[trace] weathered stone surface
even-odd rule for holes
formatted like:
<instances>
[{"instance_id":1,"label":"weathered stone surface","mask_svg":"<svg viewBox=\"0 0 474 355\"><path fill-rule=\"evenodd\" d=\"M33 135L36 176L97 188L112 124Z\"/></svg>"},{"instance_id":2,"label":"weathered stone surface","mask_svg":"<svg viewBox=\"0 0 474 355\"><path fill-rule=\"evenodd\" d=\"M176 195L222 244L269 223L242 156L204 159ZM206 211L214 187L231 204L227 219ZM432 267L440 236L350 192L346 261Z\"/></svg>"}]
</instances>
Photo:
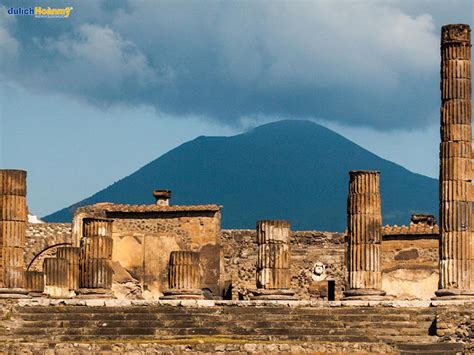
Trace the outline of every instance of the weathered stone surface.
<instances>
[{"instance_id":1,"label":"weathered stone surface","mask_svg":"<svg viewBox=\"0 0 474 355\"><path fill-rule=\"evenodd\" d=\"M110 292L112 285L112 278L113 274L111 265L111 261L113 248L112 230L113 222L111 219L97 218L83 218L83 229L82 227L83 236L80 243L79 278L79 286L81 295L88 294L88 290L97 290L97 293L103 293L105 289L107 294Z\"/></svg>"},{"instance_id":2,"label":"weathered stone surface","mask_svg":"<svg viewBox=\"0 0 474 355\"><path fill-rule=\"evenodd\" d=\"M83 207L77 210L74 219L74 230L73 235L79 235L81 228L80 220L93 217L102 218L106 217L113 220L112 232L113 244L112 261L117 262L139 281L146 297L159 298L168 287L168 272L169 256L171 252L180 250L200 252L203 272L200 289L208 289L215 296L221 296L224 282L221 278L223 271L223 262L219 237L220 227L220 206L215 205L183 206L139 205L128 205L104 203Z\"/></svg>"},{"instance_id":3,"label":"weathered stone surface","mask_svg":"<svg viewBox=\"0 0 474 355\"><path fill-rule=\"evenodd\" d=\"M84 237L81 242L81 251L83 259L111 259L112 255L112 251L113 239L108 236L91 236L87 237Z\"/></svg>"},{"instance_id":4,"label":"weathered stone surface","mask_svg":"<svg viewBox=\"0 0 474 355\"><path fill-rule=\"evenodd\" d=\"M80 258L80 288L93 289L110 289L112 285L112 269L110 265L110 260L102 259L84 259Z\"/></svg>"},{"instance_id":5,"label":"weathered stone surface","mask_svg":"<svg viewBox=\"0 0 474 355\"><path fill-rule=\"evenodd\" d=\"M269 268L282 269L290 269L290 248L289 244L282 244L262 244L258 246L259 250L258 249L257 269Z\"/></svg>"},{"instance_id":6,"label":"weathered stone surface","mask_svg":"<svg viewBox=\"0 0 474 355\"><path fill-rule=\"evenodd\" d=\"M112 237L112 220L108 219L94 218L83 218L83 237Z\"/></svg>"},{"instance_id":7,"label":"weathered stone surface","mask_svg":"<svg viewBox=\"0 0 474 355\"><path fill-rule=\"evenodd\" d=\"M346 296L350 297L365 293L369 296L380 295L384 294L380 289L382 280L381 273L380 260L381 227L382 223L381 212L381 202L379 186L379 172L369 171L350 171L348 203L348 266L349 284L350 290L346 291Z\"/></svg>"},{"instance_id":8,"label":"weathered stone surface","mask_svg":"<svg viewBox=\"0 0 474 355\"><path fill-rule=\"evenodd\" d=\"M290 225L288 221L282 220L262 220L257 222L257 244L262 245L262 244L281 243L289 243L289 237Z\"/></svg>"},{"instance_id":9,"label":"weathered stone surface","mask_svg":"<svg viewBox=\"0 0 474 355\"><path fill-rule=\"evenodd\" d=\"M26 199L26 171L16 170L0 170L0 288L13 289L23 289L25 285L24 278L25 231L26 231L27 212Z\"/></svg>"},{"instance_id":10,"label":"weathered stone surface","mask_svg":"<svg viewBox=\"0 0 474 355\"><path fill-rule=\"evenodd\" d=\"M43 272L35 271L25 271L26 288L30 293L39 294L43 293L44 289L44 274Z\"/></svg>"},{"instance_id":11,"label":"weathered stone surface","mask_svg":"<svg viewBox=\"0 0 474 355\"><path fill-rule=\"evenodd\" d=\"M286 289L290 288L291 284L291 277L289 268L263 268L257 270L257 288L272 289Z\"/></svg>"},{"instance_id":12,"label":"weathered stone surface","mask_svg":"<svg viewBox=\"0 0 474 355\"><path fill-rule=\"evenodd\" d=\"M80 248L68 246L64 246L57 249L56 254L58 258L65 259L68 261L68 284L69 290L75 291L79 289L79 266L80 252Z\"/></svg>"},{"instance_id":13,"label":"weathered stone surface","mask_svg":"<svg viewBox=\"0 0 474 355\"><path fill-rule=\"evenodd\" d=\"M25 246L26 223L22 221L14 221L6 220L4 221L0 220L0 247L11 247L24 248Z\"/></svg>"},{"instance_id":14,"label":"weathered stone surface","mask_svg":"<svg viewBox=\"0 0 474 355\"><path fill-rule=\"evenodd\" d=\"M45 258L43 267L44 279L44 293L49 296L55 298L68 298L73 296L69 289L68 260L64 259L56 258Z\"/></svg>"},{"instance_id":15,"label":"weathered stone surface","mask_svg":"<svg viewBox=\"0 0 474 355\"><path fill-rule=\"evenodd\" d=\"M441 123L442 127L449 127L453 125L471 125L472 119L470 112L472 112L472 105L471 100L467 99L450 99L452 100L445 101L441 103Z\"/></svg>"},{"instance_id":16,"label":"weathered stone surface","mask_svg":"<svg viewBox=\"0 0 474 355\"><path fill-rule=\"evenodd\" d=\"M413 302L374 302L370 307L368 301L348 301L331 306L316 302L274 301L233 302L219 301L171 301L155 302L135 301L131 304L121 305L121 301L88 300L84 303L79 303L75 300L51 300L42 306L35 300L23 301L21 306L12 305L0 308L15 313L15 323L8 323L1 317L0 326L15 324L9 332L0 335L5 340L3 350L15 345L31 346L28 351L36 350L35 346L70 344L89 344L98 348L87 348L106 350L99 345L117 346L127 344L133 348L116 347L112 349L130 350L147 345L150 351L156 347L185 343L187 351L198 350L197 345L207 346L207 352L243 350L242 345L255 343L256 349L264 352L309 350L351 352L397 352L401 349L414 352L441 353L461 352L465 349L459 341L469 341L471 337L439 337L434 334L438 326L434 321L440 319L439 330L444 322L450 330L454 319L461 319L460 327L454 334L465 335L467 320L464 315L472 314L472 308L465 306L452 306L430 307L427 303ZM448 342L451 338L458 343L439 343L440 339ZM452 313L461 313L461 318L457 316L446 319ZM76 352L81 348L73 347L69 351ZM251 345L247 350L255 349Z\"/></svg>"},{"instance_id":17,"label":"weathered stone surface","mask_svg":"<svg viewBox=\"0 0 474 355\"><path fill-rule=\"evenodd\" d=\"M395 260L411 260L416 259L419 257L419 253L417 249L409 249L407 250L402 250L395 255Z\"/></svg>"},{"instance_id":18,"label":"weathered stone surface","mask_svg":"<svg viewBox=\"0 0 474 355\"><path fill-rule=\"evenodd\" d=\"M11 195L26 196L26 175L27 177L26 171L20 170L2 169L0 172L0 195Z\"/></svg>"},{"instance_id":19,"label":"weathered stone surface","mask_svg":"<svg viewBox=\"0 0 474 355\"><path fill-rule=\"evenodd\" d=\"M440 203L449 202L466 202L470 203L472 199L472 185L470 181L462 180L449 180L445 181L440 181Z\"/></svg>"},{"instance_id":20,"label":"weathered stone surface","mask_svg":"<svg viewBox=\"0 0 474 355\"><path fill-rule=\"evenodd\" d=\"M263 220L257 222L257 226L256 231L258 247L258 255L256 267L256 280L257 288L268 289L286 289L290 288L290 252L289 237L290 225L288 221L273 220Z\"/></svg>"},{"instance_id":21,"label":"weathered stone surface","mask_svg":"<svg viewBox=\"0 0 474 355\"><path fill-rule=\"evenodd\" d=\"M201 282L201 270L199 253L187 251L175 251L170 254L169 276L169 289L199 289Z\"/></svg>"},{"instance_id":22,"label":"weathered stone surface","mask_svg":"<svg viewBox=\"0 0 474 355\"><path fill-rule=\"evenodd\" d=\"M25 255L25 264L29 270L43 271L42 270L43 261L44 257L50 257L54 256L55 251L51 254L52 249L67 245L72 245L71 223L26 223L26 230Z\"/></svg>"},{"instance_id":23,"label":"weathered stone surface","mask_svg":"<svg viewBox=\"0 0 474 355\"><path fill-rule=\"evenodd\" d=\"M446 232L460 232L471 231L472 227L471 222L472 209L471 202L461 201L441 201L440 204L440 215L441 233Z\"/></svg>"},{"instance_id":24,"label":"weathered stone surface","mask_svg":"<svg viewBox=\"0 0 474 355\"><path fill-rule=\"evenodd\" d=\"M470 29L468 25L458 24L443 26L441 32L441 110L440 180L440 278L439 289L436 295L449 297L474 294L474 236L472 222L472 192L471 181L473 177L472 164L472 147L469 155L472 142L471 124L472 120L472 106L471 101L472 91L471 82L472 74L470 58Z\"/></svg>"}]
</instances>

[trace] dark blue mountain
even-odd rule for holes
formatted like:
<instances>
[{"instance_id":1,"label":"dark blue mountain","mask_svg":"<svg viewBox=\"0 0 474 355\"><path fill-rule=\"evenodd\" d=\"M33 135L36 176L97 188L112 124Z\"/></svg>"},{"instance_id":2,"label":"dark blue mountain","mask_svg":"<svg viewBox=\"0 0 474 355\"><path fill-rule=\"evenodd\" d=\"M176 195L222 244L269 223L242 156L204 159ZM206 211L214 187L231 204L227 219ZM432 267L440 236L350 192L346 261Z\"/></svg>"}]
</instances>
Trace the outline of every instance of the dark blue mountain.
<instances>
[{"instance_id":1,"label":"dark blue mountain","mask_svg":"<svg viewBox=\"0 0 474 355\"><path fill-rule=\"evenodd\" d=\"M346 226L346 203L349 171L363 169L377 170L381 172L382 205L384 224L406 224L413 212L437 214L438 189L437 180L413 173L396 164L381 158L334 132L310 121L287 120L263 125L246 133L230 137L199 137L172 150L126 177L86 199L45 217L46 221L70 221L74 210L79 206L100 202L107 202L138 204L153 203L152 190L158 188L173 189L172 204L203 204L214 203L223 205L222 224L224 228L254 228L257 219L290 219L293 229L308 229L342 231Z\"/></svg>"}]
</instances>

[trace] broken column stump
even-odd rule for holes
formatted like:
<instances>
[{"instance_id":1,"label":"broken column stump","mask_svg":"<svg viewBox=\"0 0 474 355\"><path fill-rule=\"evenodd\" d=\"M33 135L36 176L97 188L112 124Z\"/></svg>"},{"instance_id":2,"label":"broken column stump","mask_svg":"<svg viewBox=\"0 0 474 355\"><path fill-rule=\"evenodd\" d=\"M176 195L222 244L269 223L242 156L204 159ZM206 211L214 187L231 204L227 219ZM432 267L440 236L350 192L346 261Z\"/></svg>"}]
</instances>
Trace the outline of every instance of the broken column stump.
<instances>
[{"instance_id":1,"label":"broken column stump","mask_svg":"<svg viewBox=\"0 0 474 355\"><path fill-rule=\"evenodd\" d=\"M349 189L347 209L348 217L348 262L349 288L344 293L346 299L376 299L385 295L385 292L381 290L381 263L380 259L381 247L381 228L382 224L381 207L380 187L379 182L380 173L375 171L350 171Z\"/></svg>"},{"instance_id":2,"label":"broken column stump","mask_svg":"<svg viewBox=\"0 0 474 355\"><path fill-rule=\"evenodd\" d=\"M43 262L44 285L44 289L43 293L48 296L52 298L71 298L75 296L74 292L69 290L69 283L68 260L60 258L45 258Z\"/></svg>"},{"instance_id":3,"label":"broken column stump","mask_svg":"<svg viewBox=\"0 0 474 355\"><path fill-rule=\"evenodd\" d=\"M44 273L39 271L26 271L25 274L26 289L27 289L29 295L33 297L40 297L43 295L44 289Z\"/></svg>"},{"instance_id":4,"label":"broken column stump","mask_svg":"<svg viewBox=\"0 0 474 355\"><path fill-rule=\"evenodd\" d=\"M80 248L78 247L64 246L57 249L56 254L57 258L64 259L68 261L68 287L70 291L76 291L80 288L79 281L79 270Z\"/></svg>"},{"instance_id":5,"label":"broken column stump","mask_svg":"<svg viewBox=\"0 0 474 355\"><path fill-rule=\"evenodd\" d=\"M204 299L204 294L200 287L201 285L201 276L200 255L198 252L184 251L171 251L168 272L168 283L169 289L165 290L162 299Z\"/></svg>"},{"instance_id":6,"label":"broken column stump","mask_svg":"<svg viewBox=\"0 0 474 355\"><path fill-rule=\"evenodd\" d=\"M83 218L83 235L81 241L79 267L79 287L78 294L82 297L88 297L92 298L101 297L112 297L112 269L111 264L113 242L112 237L112 220L100 218Z\"/></svg>"},{"instance_id":7,"label":"broken column stump","mask_svg":"<svg viewBox=\"0 0 474 355\"><path fill-rule=\"evenodd\" d=\"M289 237L290 225L289 221L277 220L262 220L257 222L256 226L258 250L256 270L256 281L257 289L250 291L252 295L251 298L258 300L293 300L298 299L294 296L295 292L291 288L290 251Z\"/></svg>"},{"instance_id":8,"label":"broken column stump","mask_svg":"<svg viewBox=\"0 0 474 355\"><path fill-rule=\"evenodd\" d=\"M440 261L439 265L440 271L439 288L436 292L437 297L448 298L462 298L474 296L474 236L472 222L472 200L471 196L472 164L472 135L471 131L472 121L471 87L470 26L461 24L443 26L441 30L441 112L440 116L441 131L440 158Z\"/></svg>"},{"instance_id":9,"label":"broken column stump","mask_svg":"<svg viewBox=\"0 0 474 355\"><path fill-rule=\"evenodd\" d=\"M26 171L20 170L0 170L0 298L19 298L28 297L26 288L24 275L25 269L24 261L25 245L25 237L27 218L26 191Z\"/></svg>"}]
</instances>

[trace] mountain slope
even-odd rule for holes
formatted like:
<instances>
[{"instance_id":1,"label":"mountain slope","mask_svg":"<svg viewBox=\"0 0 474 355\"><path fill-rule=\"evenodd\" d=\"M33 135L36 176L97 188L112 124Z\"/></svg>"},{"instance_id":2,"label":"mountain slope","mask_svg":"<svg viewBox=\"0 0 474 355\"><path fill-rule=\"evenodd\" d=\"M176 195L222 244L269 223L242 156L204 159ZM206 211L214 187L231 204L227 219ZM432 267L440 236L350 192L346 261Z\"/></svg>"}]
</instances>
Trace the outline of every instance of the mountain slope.
<instances>
[{"instance_id":1,"label":"mountain slope","mask_svg":"<svg viewBox=\"0 0 474 355\"><path fill-rule=\"evenodd\" d=\"M344 230L346 225L346 204L349 170L369 169L381 171L381 187L384 224L406 224L412 212L437 213L438 190L437 180L413 173L400 166L375 155L334 132L310 121L287 120L263 125L246 133L231 137L199 137L172 150L128 176L83 201L45 217L46 221L70 221L74 209L78 206L104 201L136 204L153 203L152 190L158 188L173 189L172 204L199 204L214 203L223 205L222 224L224 228L253 228L257 219L289 219L294 229L312 229L338 231Z\"/></svg>"}]
</instances>

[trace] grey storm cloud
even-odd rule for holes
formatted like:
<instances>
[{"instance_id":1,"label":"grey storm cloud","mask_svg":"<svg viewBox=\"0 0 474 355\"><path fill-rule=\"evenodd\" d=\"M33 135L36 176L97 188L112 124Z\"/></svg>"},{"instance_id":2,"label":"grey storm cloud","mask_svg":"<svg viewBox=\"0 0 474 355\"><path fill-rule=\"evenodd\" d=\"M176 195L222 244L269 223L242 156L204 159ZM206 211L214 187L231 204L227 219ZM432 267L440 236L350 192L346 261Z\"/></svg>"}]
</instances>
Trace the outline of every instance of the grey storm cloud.
<instances>
[{"instance_id":1,"label":"grey storm cloud","mask_svg":"<svg viewBox=\"0 0 474 355\"><path fill-rule=\"evenodd\" d=\"M90 104L105 107L112 105L150 105L158 111L177 116L201 116L227 124L238 124L242 118L257 116L280 116L300 118L319 118L345 124L370 126L379 129L406 128L426 125L437 110L439 91L439 28L443 21L468 22L472 21L472 2L456 1L442 12L436 2L379 2L375 1L357 2L276 2L84 1L74 3L73 13L68 20L39 19L7 16L5 6L0 13L0 60L4 62L0 67L0 79L16 83L32 91L60 93L73 96ZM55 2L55 6L71 5L67 2Z\"/></svg>"}]
</instances>

